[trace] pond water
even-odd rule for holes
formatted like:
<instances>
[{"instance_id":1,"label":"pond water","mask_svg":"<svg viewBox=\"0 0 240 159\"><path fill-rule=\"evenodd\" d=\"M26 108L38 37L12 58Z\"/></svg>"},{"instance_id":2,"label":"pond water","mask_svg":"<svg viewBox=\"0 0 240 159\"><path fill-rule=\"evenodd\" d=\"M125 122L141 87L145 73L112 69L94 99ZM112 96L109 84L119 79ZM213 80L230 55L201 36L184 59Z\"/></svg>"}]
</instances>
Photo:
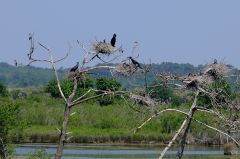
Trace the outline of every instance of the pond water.
<instances>
[{"instance_id":1,"label":"pond water","mask_svg":"<svg viewBox=\"0 0 240 159\"><path fill-rule=\"evenodd\" d=\"M69 144L65 146L64 153L64 159L78 159L76 158L85 159L97 159L101 158L112 159L117 159L121 158L128 159L137 159L144 158L151 159L158 158L160 151L165 147L158 145L118 145L100 144L102 145L96 144ZM229 157L223 155L223 148L219 146L191 146L187 145L185 149L184 154L184 158L191 158L206 159L211 158L228 159ZM21 144L16 146L16 150L15 155L26 155L40 151L43 151L49 154L54 155L56 149L56 145L52 144ZM171 148L167 153L166 158L174 158L177 151L176 147ZM239 156L234 156L237 157Z\"/></svg>"}]
</instances>

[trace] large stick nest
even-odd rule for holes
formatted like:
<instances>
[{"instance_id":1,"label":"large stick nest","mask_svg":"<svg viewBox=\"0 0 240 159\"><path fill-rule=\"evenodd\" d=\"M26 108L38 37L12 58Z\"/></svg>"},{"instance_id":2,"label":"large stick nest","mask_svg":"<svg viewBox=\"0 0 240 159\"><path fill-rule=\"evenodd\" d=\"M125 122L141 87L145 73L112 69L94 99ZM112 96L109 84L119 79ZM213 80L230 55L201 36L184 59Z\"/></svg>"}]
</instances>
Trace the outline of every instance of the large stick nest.
<instances>
[{"instance_id":1,"label":"large stick nest","mask_svg":"<svg viewBox=\"0 0 240 159\"><path fill-rule=\"evenodd\" d=\"M96 53L100 53L109 55L114 52L114 48L110 43L100 42L102 41L93 43L93 49Z\"/></svg>"},{"instance_id":2,"label":"large stick nest","mask_svg":"<svg viewBox=\"0 0 240 159\"><path fill-rule=\"evenodd\" d=\"M198 75L190 74L183 82L187 84L185 85L189 88L197 88L199 86L204 86L212 84L213 82L222 78L229 72L229 68L226 65L222 64L207 64L204 69L202 74Z\"/></svg>"},{"instance_id":3,"label":"large stick nest","mask_svg":"<svg viewBox=\"0 0 240 159\"><path fill-rule=\"evenodd\" d=\"M212 79L212 82L213 81L223 78L223 76L224 76L229 72L229 68L226 65L222 64L207 64L205 67L203 72L204 76L208 77L208 78ZM206 82L210 82L211 81L206 81Z\"/></svg>"},{"instance_id":4,"label":"large stick nest","mask_svg":"<svg viewBox=\"0 0 240 159\"><path fill-rule=\"evenodd\" d=\"M117 74L124 76L128 76L132 75L136 72L137 72L138 69L135 65L126 63L124 62L125 63L118 64L114 70Z\"/></svg>"},{"instance_id":5,"label":"large stick nest","mask_svg":"<svg viewBox=\"0 0 240 159\"><path fill-rule=\"evenodd\" d=\"M77 80L85 81L86 79L86 73L84 72L74 71L76 72L69 72L67 76L69 78L67 79L73 80L75 78L79 79Z\"/></svg>"}]
</instances>

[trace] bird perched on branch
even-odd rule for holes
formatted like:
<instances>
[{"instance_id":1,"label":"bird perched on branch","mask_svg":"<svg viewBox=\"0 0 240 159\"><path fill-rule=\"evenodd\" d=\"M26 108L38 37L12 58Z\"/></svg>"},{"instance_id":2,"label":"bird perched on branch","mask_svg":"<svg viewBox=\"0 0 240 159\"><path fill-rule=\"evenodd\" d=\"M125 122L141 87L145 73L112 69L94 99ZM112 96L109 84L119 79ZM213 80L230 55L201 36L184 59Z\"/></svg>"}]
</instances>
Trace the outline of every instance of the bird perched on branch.
<instances>
[{"instance_id":1,"label":"bird perched on branch","mask_svg":"<svg viewBox=\"0 0 240 159\"><path fill-rule=\"evenodd\" d=\"M132 64L133 64L137 67L141 69L143 69L140 64L140 63L135 60L130 56L128 58L131 60Z\"/></svg>"},{"instance_id":2,"label":"bird perched on branch","mask_svg":"<svg viewBox=\"0 0 240 159\"><path fill-rule=\"evenodd\" d=\"M70 69L70 72L74 72L78 69L79 65L79 62L77 62L75 66Z\"/></svg>"},{"instance_id":3,"label":"bird perched on branch","mask_svg":"<svg viewBox=\"0 0 240 159\"><path fill-rule=\"evenodd\" d=\"M217 59L214 59L214 63L212 64L218 64Z\"/></svg>"},{"instance_id":4,"label":"bird perched on branch","mask_svg":"<svg viewBox=\"0 0 240 159\"><path fill-rule=\"evenodd\" d=\"M14 60L14 64L17 68L18 64L17 60Z\"/></svg>"},{"instance_id":5,"label":"bird perched on branch","mask_svg":"<svg viewBox=\"0 0 240 159\"><path fill-rule=\"evenodd\" d=\"M116 34L114 33L112 38L111 40L111 44L114 48L115 47L116 39Z\"/></svg>"}]
</instances>

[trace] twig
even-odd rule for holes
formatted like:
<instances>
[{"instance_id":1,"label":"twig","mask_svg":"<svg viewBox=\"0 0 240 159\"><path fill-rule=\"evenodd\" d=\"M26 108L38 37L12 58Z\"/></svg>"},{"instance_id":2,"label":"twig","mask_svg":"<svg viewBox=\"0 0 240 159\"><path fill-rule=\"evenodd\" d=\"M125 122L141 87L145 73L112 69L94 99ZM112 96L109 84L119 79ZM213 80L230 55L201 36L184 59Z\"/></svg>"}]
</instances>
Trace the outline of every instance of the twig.
<instances>
[{"instance_id":1,"label":"twig","mask_svg":"<svg viewBox=\"0 0 240 159\"><path fill-rule=\"evenodd\" d=\"M104 93L102 93L97 95L82 99L83 100L74 100L76 101L71 103L73 104L70 104L70 107L72 107L76 105L87 101L93 99L103 96L108 95L119 95L126 94L126 92L124 91L114 91L116 92L112 91L102 91L100 91Z\"/></svg>"},{"instance_id":2,"label":"twig","mask_svg":"<svg viewBox=\"0 0 240 159\"><path fill-rule=\"evenodd\" d=\"M48 48L44 45L39 42L38 43L39 45L49 52L50 52L50 49Z\"/></svg>"},{"instance_id":3,"label":"twig","mask_svg":"<svg viewBox=\"0 0 240 159\"><path fill-rule=\"evenodd\" d=\"M69 55L71 51L72 47L70 44L69 47L68 51L64 57L54 61L54 63L56 63L66 59Z\"/></svg>"},{"instance_id":4,"label":"twig","mask_svg":"<svg viewBox=\"0 0 240 159\"><path fill-rule=\"evenodd\" d=\"M60 83L59 77L55 66L51 52L49 50L49 54L51 61L50 59L52 67L52 68L55 74L56 79L57 81L57 85L60 92L61 96L64 100L67 105L68 103L68 101L65 96L62 90Z\"/></svg>"},{"instance_id":5,"label":"twig","mask_svg":"<svg viewBox=\"0 0 240 159\"><path fill-rule=\"evenodd\" d=\"M88 91L81 96L74 100L73 103L75 103L79 100L85 97L85 95L86 97L88 93L89 94L92 90L93 92L93 89L89 89Z\"/></svg>"},{"instance_id":6,"label":"twig","mask_svg":"<svg viewBox=\"0 0 240 159\"><path fill-rule=\"evenodd\" d=\"M77 86L77 79L75 76L74 81L74 86L71 94L68 98L68 102L70 102L71 103L73 98L75 95L78 87Z\"/></svg>"},{"instance_id":7,"label":"twig","mask_svg":"<svg viewBox=\"0 0 240 159\"><path fill-rule=\"evenodd\" d=\"M139 126L137 127L135 132L134 132L135 134L137 130L138 131L140 129L150 121L154 118L158 116L162 113L169 111L173 111L182 113L183 114L187 115L187 113L183 111L176 109L165 109L161 111L156 113L146 120Z\"/></svg>"}]
</instances>

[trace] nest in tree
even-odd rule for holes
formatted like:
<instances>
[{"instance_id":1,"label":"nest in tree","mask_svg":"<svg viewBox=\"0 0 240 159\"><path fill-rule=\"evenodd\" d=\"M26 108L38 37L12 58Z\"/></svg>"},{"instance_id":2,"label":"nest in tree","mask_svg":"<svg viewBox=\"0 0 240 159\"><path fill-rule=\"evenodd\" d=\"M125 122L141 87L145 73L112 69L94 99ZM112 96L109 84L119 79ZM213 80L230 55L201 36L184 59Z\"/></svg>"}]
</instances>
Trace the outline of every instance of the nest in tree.
<instances>
[{"instance_id":1,"label":"nest in tree","mask_svg":"<svg viewBox=\"0 0 240 159\"><path fill-rule=\"evenodd\" d=\"M185 85L189 88L197 88L198 86L209 85L213 83L215 81L222 78L225 75L229 72L229 70L227 66L223 64L209 64L205 66L203 73L199 74L201 75L196 75L190 74L183 82L187 84Z\"/></svg>"},{"instance_id":2,"label":"nest in tree","mask_svg":"<svg viewBox=\"0 0 240 159\"><path fill-rule=\"evenodd\" d=\"M69 80L70 79L73 79L77 76L78 72L77 71L75 72L69 72L67 76Z\"/></svg>"},{"instance_id":3,"label":"nest in tree","mask_svg":"<svg viewBox=\"0 0 240 159\"><path fill-rule=\"evenodd\" d=\"M93 43L93 50L97 53L107 54L108 55L114 52L114 48L110 43L100 42L97 42Z\"/></svg>"},{"instance_id":4,"label":"nest in tree","mask_svg":"<svg viewBox=\"0 0 240 159\"><path fill-rule=\"evenodd\" d=\"M85 81L86 79L86 73L81 72L77 71L75 72L69 72L67 77L69 77L67 78L73 80L75 78L79 79L77 80Z\"/></svg>"},{"instance_id":5,"label":"nest in tree","mask_svg":"<svg viewBox=\"0 0 240 159\"><path fill-rule=\"evenodd\" d=\"M203 79L202 76L192 75L189 76L182 82L186 83L186 87L189 88L199 88L197 87L203 83Z\"/></svg>"},{"instance_id":6,"label":"nest in tree","mask_svg":"<svg viewBox=\"0 0 240 159\"><path fill-rule=\"evenodd\" d=\"M220 79L224 76L229 72L229 68L226 65L222 64L209 64L205 66L203 75L204 79L204 81L206 84L210 84L216 80Z\"/></svg>"},{"instance_id":7,"label":"nest in tree","mask_svg":"<svg viewBox=\"0 0 240 159\"><path fill-rule=\"evenodd\" d=\"M135 65L126 63L124 63L126 62L122 63L116 66L114 70L117 74L124 76L128 76L132 75L136 72L137 72L138 69Z\"/></svg>"},{"instance_id":8,"label":"nest in tree","mask_svg":"<svg viewBox=\"0 0 240 159\"><path fill-rule=\"evenodd\" d=\"M151 107L155 105L157 103L149 97L148 96L144 96L133 94L131 94L130 97L131 100L136 104L142 105L147 107Z\"/></svg>"}]
</instances>

